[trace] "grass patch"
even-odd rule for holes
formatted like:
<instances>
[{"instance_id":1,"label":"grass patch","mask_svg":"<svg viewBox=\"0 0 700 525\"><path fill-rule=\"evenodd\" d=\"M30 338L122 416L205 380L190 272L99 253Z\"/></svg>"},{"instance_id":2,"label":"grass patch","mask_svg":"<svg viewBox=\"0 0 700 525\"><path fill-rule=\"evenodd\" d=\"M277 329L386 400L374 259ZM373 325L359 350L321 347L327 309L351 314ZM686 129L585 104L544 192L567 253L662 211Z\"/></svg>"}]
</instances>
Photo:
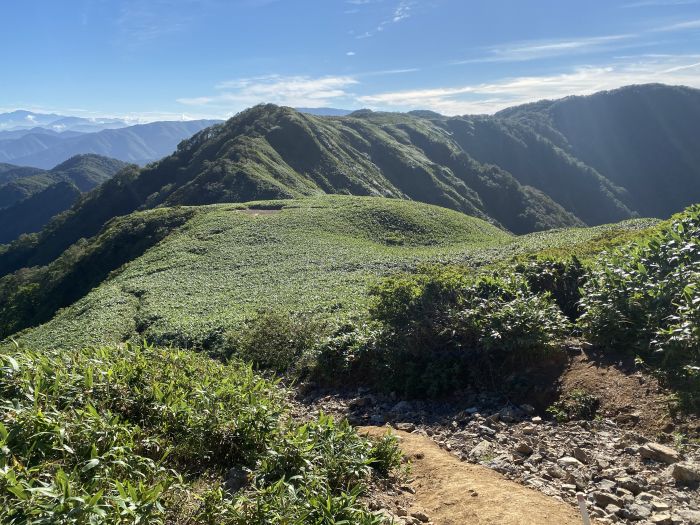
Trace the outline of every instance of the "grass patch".
<instances>
[{"instance_id":1,"label":"grass patch","mask_svg":"<svg viewBox=\"0 0 700 525\"><path fill-rule=\"evenodd\" d=\"M341 523L377 524L382 522L358 502L372 476L385 477L400 465L396 442L383 441L376 444L359 437L346 423L337 423L327 416L300 426L288 420L282 391L277 385L256 375L250 368L237 362L223 364L192 352L127 345L109 347L37 352L22 347L0 352L0 523L192 523L196 524L293 523Z\"/></svg>"},{"instance_id":2,"label":"grass patch","mask_svg":"<svg viewBox=\"0 0 700 525\"><path fill-rule=\"evenodd\" d=\"M554 247L572 254L605 233L623 235L649 227L650 221L627 222L621 225L547 232L515 237L483 221L439 207L391 199L331 196L309 199L183 208L192 217L140 256L126 263L96 288L60 312L47 323L15 336L35 348L77 347L147 339L155 344L226 352L228 338L245 329L261 310L279 310L325 322L334 330L348 320L366 319L370 301L368 286L395 272L412 271L424 264L455 264L474 268ZM95 244L107 243L96 252L109 253L110 236L101 235L89 241L84 253L95 253ZM251 215L238 211L242 208L280 210L271 214ZM134 214L125 224L137 221L141 214Z\"/></svg>"}]
</instances>

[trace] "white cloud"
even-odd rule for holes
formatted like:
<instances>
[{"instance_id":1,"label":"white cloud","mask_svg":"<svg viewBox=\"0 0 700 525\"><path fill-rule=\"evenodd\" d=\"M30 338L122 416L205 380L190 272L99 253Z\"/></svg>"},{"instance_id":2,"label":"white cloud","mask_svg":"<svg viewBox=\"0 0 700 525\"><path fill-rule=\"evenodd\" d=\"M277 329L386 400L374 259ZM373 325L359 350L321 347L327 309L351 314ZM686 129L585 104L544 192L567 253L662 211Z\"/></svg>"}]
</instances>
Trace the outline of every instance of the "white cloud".
<instances>
[{"instance_id":1,"label":"white cloud","mask_svg":"<svg viewBox=\"0 0 700 525\"><path fill-rule=\"evenodd\" d=\"M668 25L657 28L653 31L664 32L677 31L681 31L691 29L696 29L700 28L700 19L694 19L680 22Z\"/></svg>"},{"instance_id":2,"label":"white cloud","mask_svg":"<svg viewBox=\"0 0 700 525\"><path fill-rule=\"evenodd\" d=\"M619 6L625 8L657 7L661 7L680 6L696 4L700 1L698 0L643 0L641 1L633 2Z\"/></svg>"},{"instance_id":3,"label":"white cloud","mask_svg":"<svg viewBox=\"0 0 700 525\"><path fill-rule=\"evenodd\" d=\"M506 62L525 61L549 57L594 51L608 48L612 46L618 46L622 42L635 38L636 34L620 34L614 35L568 39L531 41L508 44L486 48L484 56L452 62L455 64L463 64L485 62Z\"/></svg>"},{"instance_id":4,"label":"white cloud","mask_svg":"<svg viewBox=\"0 0 700 525\"><path fill-rule=\"evenodd\" d=\"M582 95L593 93L597 91L616 88L624 85L656 82L687 85L700 88L700 66L696 57L682 55L654 59L634 60L601 66L581 66L570 71L549 75L508 78L488 83L382 93L358 97L358 101L373 108L401 110L420 109L431 109L448 115L474 113L491 113L512 105L525 103L547 98L557 98L575 94Z\"/></svg>"},{"instance_id":5,"label":"white cloud","mask_svg":"<svg viewBox=\"0 0 700 525\"><path fill-rule=\"evenodd\" d=\"M392 19L392 23L396 23L408 18L411 16L411 10L413 6L413 2L403 1L395 8Z\"/></svg>"},{"instance_id":6,"label":"white cloud","mask_svg":"<svg viewBox=\"0 0 700 525\"><path fill-rule=\"evenodd\" d=\"M181 98L176 101L180 103L193 106L207 106L237 110L263 102L292 106L324 106L330 104L335 99L347 97L346 88L358 83L352 76L327 76L321 77L269 75L259 77L236 79L220 83L214 87L219 92L214 95L190 98Z\"/></svg>"},{"instance_id":7,"label":"white cloud","mask_svg":"<svg viewBox=\"0 0 700 525\"><path fill-rule=\"evenodd\" d=\"M413 0L402 0L392 8L391 15L379 22L377 26L373 30L360 33L354 38L359 39L363 39L371 37L375 34L383 31L389 25L398 23L411 17L413 8L417 3ZM361 1L349 2L358 5L373 3L372 1Z\"/></svg>"},{"instance_id":8,"label":"white cloud","mask_svg":"<svg viewBox=\"0 0 700 525\"><path fill-rule=\"evenodd\" d=\"M346 54L346 56L354 56L357 54L353 51L348 51Z\"/></svg>"}]
</instances>

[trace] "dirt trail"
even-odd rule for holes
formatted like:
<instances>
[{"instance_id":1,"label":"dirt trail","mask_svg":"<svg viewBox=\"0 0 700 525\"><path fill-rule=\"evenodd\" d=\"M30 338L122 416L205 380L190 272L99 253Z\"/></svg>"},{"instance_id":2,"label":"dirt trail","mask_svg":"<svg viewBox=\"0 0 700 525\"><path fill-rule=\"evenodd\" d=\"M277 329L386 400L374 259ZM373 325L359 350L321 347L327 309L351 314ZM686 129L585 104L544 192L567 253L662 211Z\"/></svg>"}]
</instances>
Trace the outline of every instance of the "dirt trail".
<instances>
[{"instance_id":1,"label":"dirt trail","mask_svg":"<svg viewBox=\"0 0 700 525\"><path fill-rule=\"evenodd\" d=\"M402 450L412 463L411 476L414 480L410 485L416 491L412 499L412 511L417 509L426 513L435 525L581 525L581 518L569 505L506 479L498 473L484 467L464 462L438 447L429 437L393 430L392 432L399 437ZM387 427L362 427L361 432L379 437L387 431Z\"/></svg>"}]
</instances>

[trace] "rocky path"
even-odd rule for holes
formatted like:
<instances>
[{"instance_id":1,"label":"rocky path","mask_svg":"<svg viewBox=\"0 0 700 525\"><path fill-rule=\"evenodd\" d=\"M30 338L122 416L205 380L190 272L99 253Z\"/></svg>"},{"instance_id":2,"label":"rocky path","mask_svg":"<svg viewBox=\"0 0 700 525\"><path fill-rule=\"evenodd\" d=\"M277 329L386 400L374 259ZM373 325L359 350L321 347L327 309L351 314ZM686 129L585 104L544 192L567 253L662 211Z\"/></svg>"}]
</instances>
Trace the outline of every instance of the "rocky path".
<instances>
[{"instance_id":1,"label":"rocky path","mask_svg":"<svg viewBox=\"0 0 700 525\"><path fill-rule=\"evenodd\" d=\"M540 417L532 406L514 404L505 399L474 392L448 402L435 402L402 400L360 389L342 394L312 390L300 395L297 415L302 418L321 411L346 418L357 427L390 425L402 432L407 444L422 443L426 450L441 452L439 464L449 479L471 472L473 468L487 468L503 482L539 492L546 499L575 510L577 492L585 493L587 508L598 523L640 525L700 525L700 441L678 447L676 429L664 411L664 394L653 379L615 365L601 363L583 356L575 356L560 381L570 389L583 388L601 398L601 407L594 420L581 420L563 423ZM700 423L691 421L686 427L697 438ZM446 506L444 519L448 520L459 504ZM460 489L469 490L470 478L458 481ZM512 523L495 518L488 523ZM441 472L433 471L432 476L442 477ZM426 473L425 482L429 486L431 478ZM550 520L531 523L558 523Z\"/></svg>"},{"instance_id":2,"label":"rocky path","mask_svg":"<svg viewBox=\"0 0 700 525\"><path fill-rule=\"evenodd\" d=\"M539 492L508 480L494 471L484 467L463 462L439 447L430 439L419 434L395 431L403 452L411 461L411 481L406 488L413 495L408 497L408 504L397 512L403 516L392 516L396 525L428 522L438 525L484 525L488 524L515 525L541 525L545 524L580 525L581 519L569 505L546 496ZM386 427L363 427L360 431L375 436L380 436L387 431Z\"/></svg>"}]
</instances>

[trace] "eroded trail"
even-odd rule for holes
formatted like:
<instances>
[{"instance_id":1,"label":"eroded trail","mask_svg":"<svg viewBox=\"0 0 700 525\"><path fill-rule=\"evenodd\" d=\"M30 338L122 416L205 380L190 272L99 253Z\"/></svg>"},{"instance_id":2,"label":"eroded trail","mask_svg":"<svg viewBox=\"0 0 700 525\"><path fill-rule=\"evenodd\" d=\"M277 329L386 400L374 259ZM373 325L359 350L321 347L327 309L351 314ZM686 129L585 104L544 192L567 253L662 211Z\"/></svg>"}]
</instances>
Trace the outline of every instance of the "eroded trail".
<instances>
[{"instance_id":1,"label":"eroded trail","mask_svg":"<svg viewBox=\"0 0 700 525\"><path fill-rule=\"evenodd\" d=\"M412 462L411 477L414 481L410 485L416 491L412 498L411 512L415 509L425 512L434 525L543 525L547 524L568 525L580 525L581 519L570 506L555 499L506 479L488 468L463 462L439 447L429 438L396 430L391 431L399 437L402 451ZM375 436L380 436L387 431L387 427L362 427L361 432Z\"/></svg>"}]
</instances>

